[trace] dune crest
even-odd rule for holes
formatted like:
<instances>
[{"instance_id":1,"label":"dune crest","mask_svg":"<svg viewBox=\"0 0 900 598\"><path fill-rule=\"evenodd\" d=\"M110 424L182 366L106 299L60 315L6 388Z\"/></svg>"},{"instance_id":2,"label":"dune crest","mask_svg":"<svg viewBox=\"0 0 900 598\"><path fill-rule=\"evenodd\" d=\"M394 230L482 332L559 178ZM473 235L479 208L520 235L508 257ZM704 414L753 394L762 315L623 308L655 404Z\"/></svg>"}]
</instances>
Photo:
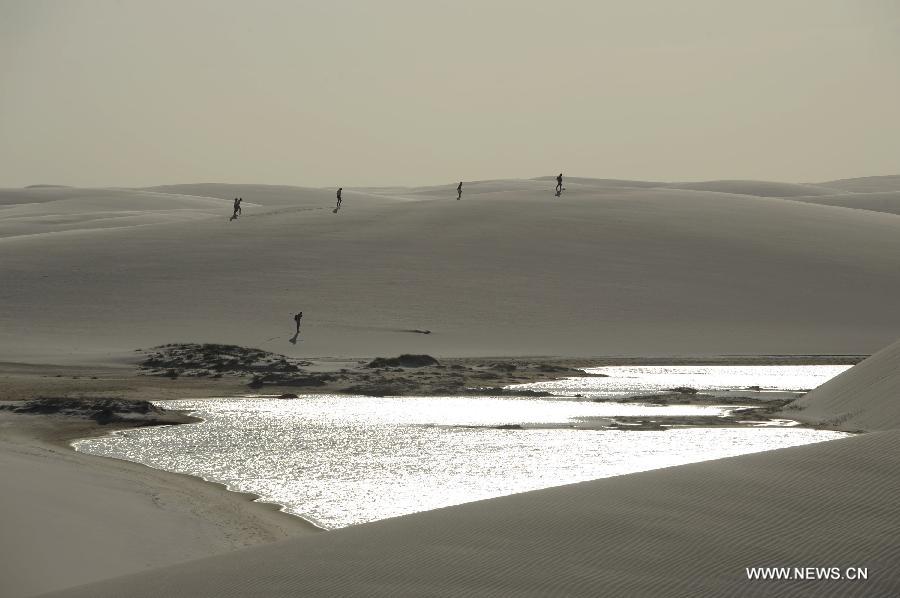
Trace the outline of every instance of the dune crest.
<instances>
[{"instance_id":1,"label":"dune crest","mask_svg":"<svg viewBox=\"0 0 900 598\"><path fill-rule=\"evenodd\" d=\"M900 191L900 175L888 175L886 176L877 176L842 179L816 184L819 186L845 191L864 193L875 192L896 191Z\"/></svg>"},{"instance_id":2,"label":"dune crest","mask_svg":"<svg viewBox=\"0 0 900 598\"><path fill-rule=\"evenodd\" d=\"M17 280L4 290L2 360L41 363L86 363L99 356L130 354L136 348L176 342L199 342L255 346L293 357L424 353L438 356L557 355L868 354L891 340L900 323L900 219L881 213L730 193L634 186L634 182L572 180L560 198L553 196L553 181L531 180L468 182L457 202L454 183L421 188L345 189L341 211L334 215L334 189L252 185L193 185L168 187L163 191L56 189L0 191L0 234L7 234L0 262L0 277ZM288 343L294 331L293 313L307 313L301 343ZM242 217L230 222L233 197L244 197ZM399 334L396 330L430 329L430 335Z\"/></svg>"},{"instance_id":3,"label":"dune crest","mask_svg":"<svg viewBox=\"0 0 900 598\"><path fill-rule=\"evenodd\" d=\"M900 340L894 343L797 400L792 406L800 410L788 410L786 416L817 425L853 430L891 430L900 428Z\"/></svg>"}]
</instances>

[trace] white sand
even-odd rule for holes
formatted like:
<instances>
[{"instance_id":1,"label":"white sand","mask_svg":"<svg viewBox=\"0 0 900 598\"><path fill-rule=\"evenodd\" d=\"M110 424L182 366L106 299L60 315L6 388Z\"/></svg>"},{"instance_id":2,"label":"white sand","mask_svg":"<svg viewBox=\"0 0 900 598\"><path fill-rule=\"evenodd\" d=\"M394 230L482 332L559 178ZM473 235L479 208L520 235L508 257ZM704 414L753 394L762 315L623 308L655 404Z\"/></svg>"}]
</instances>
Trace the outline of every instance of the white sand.
<instances>
[{"instance_id":1,"label":"white sand","mask_svg":"<svg viewBox=\"0 0 900 598\"><path fill-rule=\"evenodd\" d=\"M837 180L817 184L817 186L851 192L864 193L890 191L900 191L900 175L889 175L885 176L876 176Z\"/></svg>"},{"instance_id":2,"label":"white sand","mask_svg":"<svg viewBox=\"0 0 900 598\"><path fill-rule=\"evenodd\" d=\"M759 181L725 180L721 181L710 181L691 183L680 183L668 185L669 187L688 190L709 191L765 197L779 197L810 196L825 195L833 193L832 189L822 186Z\"/></svg>"},{"instance_id":3,"label":"white sand","mask_svg":"<svg viewBox=\"0 0 900 598\"><path fill-rule=\"evenodd\" d=\"M824 205L865 210L900 215L900 191L889 191L887 192L855 193L847 193L832 195L822 195L811 197L796 197L790 198L799 201Z\"/></svg>"},{"instance_id":4,"label":"white sand","mask_svg":"<svg viewBox=\"0 0 900 598\"><path fill-rule=\"evenodd\" d=\"M816 425L851 430L895 430L900 428L900 341L897 341L854 367L844 372L806 395L794 404L802 410L798 412L790 410L786 413L789 417Z\"/></svg>"},{"instance_id":5,"label":"white sand","mask_svg":"<svg viewBox=\"0 0 900 598\"><path fill-rule=\"evenodd\" d=\"M442 355L672 355L742 353L869 353L892 341L900 329L900 217L864 210L846 210L777 198L641 186L640 182L569 180L562 199L553 198L550 180L467 182L462 201L455 201L454 185L412 189L345 190L343 210L333 215L334 190L257 186L194 185L158 188L154 191L8 190L0 193L0 226L0 278L16 282L2 287L0 360L52 363L118 359L137 348L178 341L221 342L255 346L296 356L362 356L420 352ZM291 315L301 309L306 315L302 341L293 347ZM229 223L233 196L244 196L244 217ZM412 329L431 329L429 336L401 332Z\"/></svg>"}]
</instances>

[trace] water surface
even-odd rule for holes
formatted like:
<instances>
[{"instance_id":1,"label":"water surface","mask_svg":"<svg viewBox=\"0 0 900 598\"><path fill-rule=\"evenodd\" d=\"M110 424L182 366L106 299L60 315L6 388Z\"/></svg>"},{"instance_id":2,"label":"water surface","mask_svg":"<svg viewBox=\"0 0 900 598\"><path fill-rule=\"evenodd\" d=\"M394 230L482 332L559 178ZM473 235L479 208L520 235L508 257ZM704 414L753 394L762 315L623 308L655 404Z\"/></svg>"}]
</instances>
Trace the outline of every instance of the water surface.
<instances>
[{"instance_id":1,"label":"water surface","mask_svg":"<svg viewBox=\"0 0 900 598\"><path fill-rule=\"evenodd\" d=\"M616 398L657 394L679 387L687 387L702 391L716 391L732 395L739 391L746 396L761 396L756 393L801 393L816 387L853 366L849 365L741 365L735 366L713 365L672 365L668 366L620 366L589 368L584 371L591 373L602 374L608 377L572 377L559 380L519 385L511 387L549 392L561 395L580 394L587 398Z\"/></svg>"},{"instance_id":2,"label":"water surface","mask_svg":"<svg viewBox=\"0 0 900 598\"><path fill-rule=\"evenodd\" d=\"M156 468L195 475L226 484L230 489L254 493L326 528L335 528L507 494L674 465L844 437L842 433L793 428L697 428L631 432L569 428L587 418L632 415L722 415L729 408L710 406L659 406L509 397L420 397L386 398L311 395L292 400L269 398L228 398L164 402L166 407L193 411L205 420L198 424L135 429L74 443L79 451L138 461ZM522 424L526 429L497 429L490 426Z\"/></svg>"}]
</instances>

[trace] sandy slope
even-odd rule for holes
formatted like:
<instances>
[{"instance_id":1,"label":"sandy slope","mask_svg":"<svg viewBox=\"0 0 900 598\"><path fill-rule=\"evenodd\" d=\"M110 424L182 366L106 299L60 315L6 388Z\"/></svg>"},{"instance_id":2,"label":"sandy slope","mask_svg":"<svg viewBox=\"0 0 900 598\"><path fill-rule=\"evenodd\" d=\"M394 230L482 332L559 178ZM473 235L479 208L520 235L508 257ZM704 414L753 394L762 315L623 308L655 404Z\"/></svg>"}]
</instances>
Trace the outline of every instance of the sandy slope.
<instances>
[{"instance_id":1,"label":"sandy slope","mask_svg":"<svg viewBox=\"0 0 900 598\"><path fill-rule=\"evenodd\" d=\"M0 475L4 490L0 494L0 595L5 597L26 596L110 577L127 572L137 572L307 533L315 533L301 520L280 514L271 505L253 504L247 495L228 492L195 478L166 473L132 463L92 457L72 451L60 438L96 433L96 426L60 417L19 415L0 412Z\"/></svg>"},{"instance_id":2,"label":"sandy slope","mask_svg":"<svg viewBox=\"0 0 900 598\"><path fill-rule=\"evenodd\" d=\"M763 181L727 180L713 181L665 184L667 188L739 194L764 197L784 197L826 195L834 192L829 188L815 185L784 183Z\"/></svg>"},{"instance_id":3,"label":"sandy slope","mask_svg":"<svg viewBox=\"0 0 900 598\"><path fill-rule=\"evenodd\" d=\"M256 186L188 185L152 191L88 191L63 189L5 192L0 225L15 227L15 236L0 239L0 278L16 282L0 287L1 360L58 363L118 358L136 348L177 341L222 342L256 346L296 356L396 354L405 351L444 355L603 354L868 353L893 340L900 328L900 219L893 215L727 193L639 187L632 182L570 180L562 199L553 198L551 181L531 180L466 183L463 201L455 201L454 184L416 189L345 190L344 209L333 215L333 190ZM92 210L108 210L113 197L122 215L146 225L107 229L90 222ZM290 316L299 309L306 313L304 333L296 347L287 342L293 331ZM245 197L244 217L229 223L231 196ZM3 212L27 210L30 224L6 223ZM77 224L44 226L39 218L72 218ZM31 201L36 193L53 194L54 201ZM402 332L411 329L431 329L428 336ZM215 200L196 199L198 193L216 196Z\"/></svg>"},{"instance_id":4,"label":"sandy slope","mask_svg":"<svg viewBox=\"0 0 900 598\"><path fill-rule=\"evenodd\" d=\"M50 187L19 190L0 189L0 243L7 243L21 236L37 236L43 238L51 234L98 231L109 228L129 228L147 225L191 221L228 210L231 203L208 197L199 197L127 190L55 188Z\"/></svg>"},{"instance_id":5,"label":"sandy slope","mask_svg":"<svg viewBox=\"0 0 900 598\"><path fill-rule=\"evenodd\" d=\"M900 215L900 191L890 191L886 192L856 193L849 193L808 197L792 197L791 199L803 202L865 210Z\"/></svg>"},{"instance_id":6,"label":"sandy slope","mask_svg":"<svg viewBox=\"0 0 900 598\"><path fill-rule=\"evenodd\" d=\"M885 430L900 429L900 342L899 340L801 398L794 404L802 410L786 412L789 417L818 425L826 425L843 429Z\"/></svg>"},{"instance_id":7,"label":"sandy slope","mask_svg":"<svg viewBox=\"0 0 900 598\"><path fill-rule=\"evenodd\" d=\"M888 175L836 180L817 184L817 186L845 191L863 193L891 191L900 191L900 175Z\"/></svg>"}]
</instances>

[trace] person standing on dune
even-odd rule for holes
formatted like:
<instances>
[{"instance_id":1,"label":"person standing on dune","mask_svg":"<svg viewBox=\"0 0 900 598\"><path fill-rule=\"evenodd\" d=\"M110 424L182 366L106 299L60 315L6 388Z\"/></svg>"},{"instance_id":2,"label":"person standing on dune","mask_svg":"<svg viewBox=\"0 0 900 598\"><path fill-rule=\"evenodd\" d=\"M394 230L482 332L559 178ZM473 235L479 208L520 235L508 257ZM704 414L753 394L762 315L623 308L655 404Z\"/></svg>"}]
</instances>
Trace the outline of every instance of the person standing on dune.
<instances>
[{"instance_id":1,"label":"person standing on dune","mask_svg":"<svg viewBox=\"0 0 900 598\"><path fill-rule=\"evenodd\" d=\"M457 200L460 200L461 199L462 189L462 185L463 185L462 181L460 181L457 187L457 189L458 195Z\"/></svg>"},{"instance_id":2,"label":"person standing on dune","mask_svg":"<svg viewBox=\"0 0 900 598\"><path fill-rule=\"evenodd\" d=\"M303 316L303 312L301 311L294 315L293 319L294 319L296 326L296 333L298 336L300 329L301 321Z\"/></svg>"},{"instance_id":3,"label":"person standing on dune","mask_svg":"<svg viewBox=\"0 0 900 598\"><path fill-rule=\"evenodd\" d=\"M237 219L241 212L241 206L242 198L234 198L233 213L231 220Z\"/></svg>"},{"instance_id":4,"label":"person standing on dune","mask_svg":"<svg viewBox=\"0 0 900 598\"><path fill-rule=\"evenodd\" d=\"M336 205L336 209L338 209L341 207L342 199L342 187L337 190L336 196L337 200Z\"/></svg>"},{"instance_id":5,"label":"person standing on dune","mask_svg":"<svg viewBox=\"0 0 900 598\"><path fill-rule=\"evenodd\" d=\"M556 190L556 194L558 197L561 193L563 189L563 174L561 173L557 176L556 181L557 181Z\"/></svg>"}]
</instances>

